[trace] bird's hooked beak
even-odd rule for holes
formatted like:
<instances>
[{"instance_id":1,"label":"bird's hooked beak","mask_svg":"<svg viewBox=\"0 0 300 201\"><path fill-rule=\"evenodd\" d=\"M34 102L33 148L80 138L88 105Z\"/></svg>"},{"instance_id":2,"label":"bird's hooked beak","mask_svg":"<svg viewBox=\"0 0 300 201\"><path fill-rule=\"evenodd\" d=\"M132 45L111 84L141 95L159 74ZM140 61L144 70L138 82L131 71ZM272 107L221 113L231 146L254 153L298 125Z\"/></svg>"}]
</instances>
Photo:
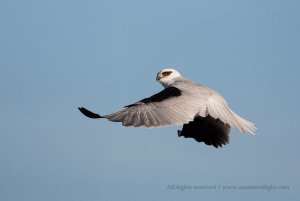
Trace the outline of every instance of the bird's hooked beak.
<instances>
[{"instance_id":1,"label":"bird's hooked beak","mask_svg":"<svg viewBox=\"0 0 300 201\"><path fill-rule=\"evenodd\" d=\"M156 80L157 81L158 81L162 78L159 73L157 73Z\"/></svg>"},{"instance_id":2,"label":"bird's hooked beak","mask_svg":"<svg viewBox=\"0 0 300 201\"><path fill-rule=\"evenodd\" d=\"M163 77L159 75L161 74L159 73L157 73L156 77L156 81L158 81Z\"/></svg>"}]
</instances>

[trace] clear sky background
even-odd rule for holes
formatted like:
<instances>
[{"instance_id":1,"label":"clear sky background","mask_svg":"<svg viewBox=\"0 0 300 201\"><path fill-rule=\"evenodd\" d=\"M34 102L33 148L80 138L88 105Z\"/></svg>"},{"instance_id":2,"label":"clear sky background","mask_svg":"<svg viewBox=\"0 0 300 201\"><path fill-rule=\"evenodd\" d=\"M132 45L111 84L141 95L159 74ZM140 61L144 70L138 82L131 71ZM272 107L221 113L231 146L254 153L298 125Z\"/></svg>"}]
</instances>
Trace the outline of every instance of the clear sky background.
<instances>
[{"instance_id":1,"label":"clear sky background","mask_svg":"<svg viewBox=\"0 0 300 201\"><path fill-rule=\"evenodd\" d=\"M300 80L300 2L291 0L256 0L252 1L230 0L184 1L168 0L137 1L89 0L84 1L58 0L47 1L33 0L0 0L0 201L49 201L156 200L299 200L300 194L299 128L300 98L299 90ZM254 122L258 128L256 136L242 135L235 130L231 133L230 144L219 149L199 143L191 139L178 138L176 131L181 127L172 127L157 129L129 128L104 120L91 120L80 114L76 107L83 106L102 114L114 112L129 104L158 92L163 88L155 80L156 72L167 66L172 66L188 78L217 90L224 96L233 110L240 115ZM226 190L221 187L229 185L288 185L290 190ZM217 190L171 190L166 187L172 185L217 185Z\"/></svg>"}]
</instances>

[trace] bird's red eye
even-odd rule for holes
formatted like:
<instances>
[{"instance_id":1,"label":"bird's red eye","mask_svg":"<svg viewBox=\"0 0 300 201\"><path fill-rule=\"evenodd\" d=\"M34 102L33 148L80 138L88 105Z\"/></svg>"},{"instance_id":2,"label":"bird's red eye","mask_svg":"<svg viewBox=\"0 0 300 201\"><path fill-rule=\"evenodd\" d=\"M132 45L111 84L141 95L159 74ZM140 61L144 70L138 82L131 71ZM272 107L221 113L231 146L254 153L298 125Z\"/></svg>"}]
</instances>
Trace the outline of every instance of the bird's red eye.
<instances>
[{"instance_id":1,"label":"bird's red eye","mask_svg":"<svg viewBox=\"0 0 300 201\"><path fill-rule=\"evenodd\" d=\"M173 72L171 71L165 71L167 72L163 72L162 75L164 76L168 76Z\"/></svg>"}]
</instances>

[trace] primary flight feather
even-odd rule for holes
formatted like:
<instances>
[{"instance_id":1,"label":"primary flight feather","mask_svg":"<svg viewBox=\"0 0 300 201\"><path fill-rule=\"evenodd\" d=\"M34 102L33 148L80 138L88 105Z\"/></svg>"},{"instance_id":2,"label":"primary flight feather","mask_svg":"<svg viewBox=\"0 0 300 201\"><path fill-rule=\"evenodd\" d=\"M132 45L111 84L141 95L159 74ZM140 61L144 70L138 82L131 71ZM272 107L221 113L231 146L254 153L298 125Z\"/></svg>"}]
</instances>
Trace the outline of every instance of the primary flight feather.
<instances>
[{"instance_id":1,"label":"primary flight feather","mask_svg":"<svg viewBox=\"0 0 300 201\"><path fill-rule=\"evenodd\" d=\"M122 125L138 127L142 126L149 127L160 127L178 125L183 125L182 131L178 130L178 137L183 136L189 138L193 138L199 142L203 142L208 145L212 145L218 147L229 143L229 136L231 127L237 128L242 133L247 133L254 134L256 129L253 123L239 116L231 110L223 97L217 92L205 86L198 84L183 77L179 72L174 69L163 69L156 75L156 80L164 86L164 90L150 97L141 100L135 103L125 106L123 110L107 115L99 115L81 107L79 109L84 115L90 118L105 118L114 122L122 122Z\"/></svg>"}]
</instances>

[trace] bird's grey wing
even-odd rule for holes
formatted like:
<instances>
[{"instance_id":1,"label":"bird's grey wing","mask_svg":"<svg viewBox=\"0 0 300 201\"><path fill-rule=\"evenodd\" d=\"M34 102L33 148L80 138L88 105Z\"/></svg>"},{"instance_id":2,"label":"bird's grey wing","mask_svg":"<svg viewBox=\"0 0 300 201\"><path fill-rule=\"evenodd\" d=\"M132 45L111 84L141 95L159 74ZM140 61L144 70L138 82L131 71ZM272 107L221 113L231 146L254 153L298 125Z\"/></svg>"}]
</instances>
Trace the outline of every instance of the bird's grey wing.
<instances>
[{"instance_id":1,"label":"bird's grey wing","mask_svg":"<svg viewBox=\"0 0 300 201\"><path fill-rule=\"evenodd\" d=\"M193 94L188 91L184 90L171 86L156 94L148 98L146 98L135 103L127 106L122 110L118 112L111 114L101 116L115 122L122 122L122 125L127 126L132 126L137 127L141 126L150 127L160 127L174 125L181 125L192 121L199 111L199 104L197 104L197 100L193 97Z\"/></svg>"}]
</instances>

